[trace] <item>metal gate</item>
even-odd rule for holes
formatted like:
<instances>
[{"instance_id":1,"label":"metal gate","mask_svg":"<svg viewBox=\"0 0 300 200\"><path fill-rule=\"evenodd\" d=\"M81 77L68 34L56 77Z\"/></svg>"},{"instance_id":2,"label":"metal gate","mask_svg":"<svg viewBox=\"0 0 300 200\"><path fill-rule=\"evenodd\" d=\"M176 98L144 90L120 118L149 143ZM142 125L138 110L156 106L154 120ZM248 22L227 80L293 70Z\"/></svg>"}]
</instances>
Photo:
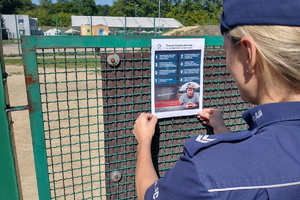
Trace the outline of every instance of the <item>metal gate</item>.
<instances>
[{"instance_id":1,"label":"metal gate","mask_svg":"<svg viewBox=\"0 0 300 200\"><path fill-rule=\"evenodd\" d=\"M122 37L108 36L104 37L56 36L50 37L22 37L22 48L30 116L38 189L40 199L135 199L134 175L136 156L136 142L132 133L134 121L141 112L150 112L150 53L151 37ZM204 107L216 107L224 111L224 116L229 128L233 131L244 129L244 123L240 117L241 112L250 106L241 100L233 80L226 69L224 52L222 47L223 37L205 37L206 41L204 73ZM182 151L182 143L189 137L200 133L204 134L208 131L194 116L163 119L159 120L159 130L154 139L153 146L153 160L156 168L161 176L172 167ZM117 55L120 59L120 64L113 66L116 61L111 55Z\"/></svg>"},{"instance_id":2,"label":"metal gate","mask_svg":"<svg viewBox=\"0 0 300 200\"><path fill-rule=\"evenodd\" d=\"M2 43L2 37L0 37L0 73L1 71L0 78L0 199L18 200L21 192L18 183L16 165L14 153L13 149L11 127L12 123L11 122L10 113L6 111L9 109L9 101L7 87L7 79L8 75L5 70Z\"/></svg>"}]
</instances>

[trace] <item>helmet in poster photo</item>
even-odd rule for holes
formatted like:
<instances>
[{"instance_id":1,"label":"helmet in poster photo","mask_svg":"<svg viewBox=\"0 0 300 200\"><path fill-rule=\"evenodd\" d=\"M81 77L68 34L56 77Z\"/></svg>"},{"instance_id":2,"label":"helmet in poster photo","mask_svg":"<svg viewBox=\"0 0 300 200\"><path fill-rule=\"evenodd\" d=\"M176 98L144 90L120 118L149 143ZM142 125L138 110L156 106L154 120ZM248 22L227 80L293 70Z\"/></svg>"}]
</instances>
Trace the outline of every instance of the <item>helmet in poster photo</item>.
<instances>
[{"instance_id":1,"label":"helmet in poster photo","mask_svg":"<svg viewBox=\"0 0 300 200\"><path fill-rule=\"evenodd\" d=\"M188 83L186 89L186 90L191 89L193 89L195 92L195 85L192 83Z\"/></svg>"}]
</instances>

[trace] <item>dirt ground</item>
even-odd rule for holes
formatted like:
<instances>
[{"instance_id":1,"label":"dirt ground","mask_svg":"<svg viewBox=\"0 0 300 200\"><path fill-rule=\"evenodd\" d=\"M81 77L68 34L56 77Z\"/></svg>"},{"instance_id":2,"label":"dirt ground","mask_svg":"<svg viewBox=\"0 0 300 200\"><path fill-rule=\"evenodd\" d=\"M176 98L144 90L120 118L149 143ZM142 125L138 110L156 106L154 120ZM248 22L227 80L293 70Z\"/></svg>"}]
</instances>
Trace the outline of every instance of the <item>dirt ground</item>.
<instances>
[{"instance_id":1,"label":"dirt ground","mask_svg":"<svg viewBox=\"0 0 300 200\"><path fill-rule=\"evenodd\" d=\"M176 29L173 30L163 34L163 35L168 36L199 36L203 35L216 36L221 36L220 29L221 28L217 25L209 25L205 26L189 26Z\"/></svg>"}]
</instances>

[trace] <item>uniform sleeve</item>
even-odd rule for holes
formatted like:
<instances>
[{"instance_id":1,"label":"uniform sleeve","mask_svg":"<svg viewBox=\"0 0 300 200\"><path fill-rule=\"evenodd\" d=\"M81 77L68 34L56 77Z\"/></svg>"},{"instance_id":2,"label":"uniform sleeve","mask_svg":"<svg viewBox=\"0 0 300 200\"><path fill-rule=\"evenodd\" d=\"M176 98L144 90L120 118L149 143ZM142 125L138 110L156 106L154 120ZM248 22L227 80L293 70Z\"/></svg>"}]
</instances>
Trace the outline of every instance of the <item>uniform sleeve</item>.
<instances>
[{"instance_id":1,"label":"uniform sleeve","mask_svg":"<svg viewBox=\"0 0 300 200\"><path fill-rule=\"evenodd\" d=\"M164 177L155 182L146 192L145 196L145 200L163 200L170 199L174 200L193 199L202 199L200 200L212 199L210 195L204 187L200 179L198 174L197 169L192 159L186 154L179 158L174 167L167 172Z\"/></svg>"}]
</instances>

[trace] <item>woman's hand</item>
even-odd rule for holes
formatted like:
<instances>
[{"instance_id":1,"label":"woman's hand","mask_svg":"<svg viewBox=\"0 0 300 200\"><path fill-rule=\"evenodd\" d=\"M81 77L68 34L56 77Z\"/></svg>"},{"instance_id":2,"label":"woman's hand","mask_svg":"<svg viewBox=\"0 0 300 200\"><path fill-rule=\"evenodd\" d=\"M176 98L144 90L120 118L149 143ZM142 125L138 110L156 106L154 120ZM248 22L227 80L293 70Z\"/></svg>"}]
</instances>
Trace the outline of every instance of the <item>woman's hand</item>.
<instances>
[{"instance_id":1,"label":"woman's hand","mask_svg":"<svg viewBox=\"0 0 300 200\"><path fill-rule=\"evenodd\" d=\"M228 129L227 128L223 119L223 115L222 112L216 109L209 108L205 108L205 109L200 110L197 117L201 120L202 120L204 124L208 125L213 127L214 131L215 134L222 133L228 133L232 132Z\"/></svg>"},{"instance_id":2,"label":"woman's hand","mask_svg":"<svg viewBox=\"0 0 300 200\"><path fill-rule=\"evenodd\" d=\"M154 134L157 121L157 117L151 114L147 113L143 113L135 120L134 128L133 132L138 142L137 151L137 159L135 173L135 179L137 195L139 200L143 200L147 189L158 179L154 166L152 162L151 151L151 144L152 138Z\"/></svg>"},{"instance_id":3,"label":"woman's hand","mask_svg":"<svg viewBox=\"0 0 300 200\"><path fill-rule=\"evenodd\" d=\"M157 117L149 113L143 113L136 119L133 132L139 144L143 143L147 142L145 143L151 144L152 138L155 132L155 129L157 121Z\"/></svg>"}]
</instances>

